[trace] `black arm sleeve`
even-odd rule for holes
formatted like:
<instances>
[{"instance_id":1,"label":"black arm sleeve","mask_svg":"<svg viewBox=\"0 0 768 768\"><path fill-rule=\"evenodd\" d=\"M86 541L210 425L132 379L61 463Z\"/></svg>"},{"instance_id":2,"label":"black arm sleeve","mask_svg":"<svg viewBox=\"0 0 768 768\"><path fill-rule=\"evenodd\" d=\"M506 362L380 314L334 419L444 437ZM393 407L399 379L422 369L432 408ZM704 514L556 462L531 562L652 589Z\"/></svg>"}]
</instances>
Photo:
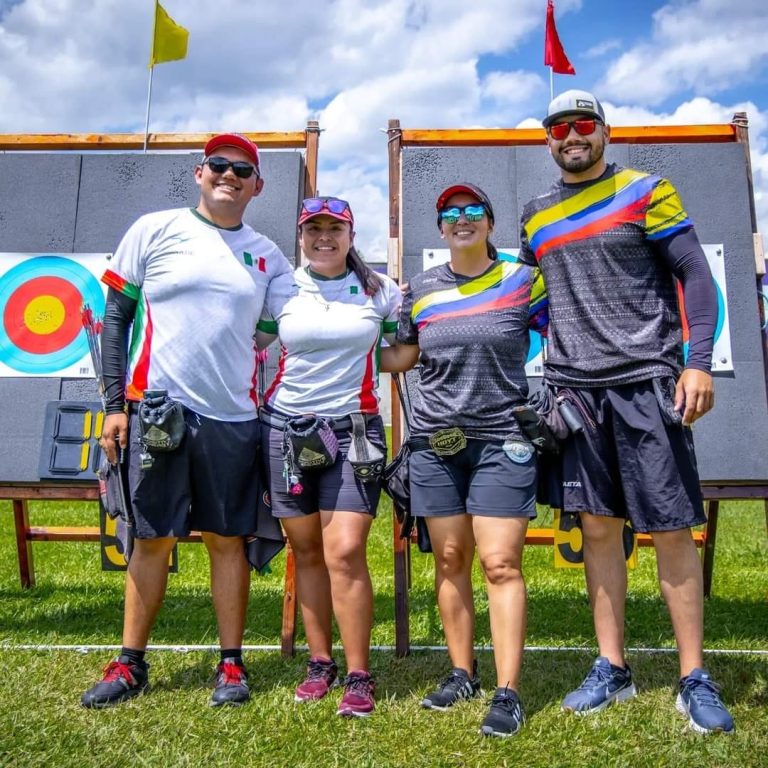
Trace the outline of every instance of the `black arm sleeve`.
<instances>
[{"instance_id":1,"label":"black arm sleeve","mask_svg":"<svg viewBox=\"0 0 768 768\"><path fill-rule=\"evenodd\" d=\"M127 363L128 332L135 315L138 302L111 288L107 296L105 313L101 335L101 346L102 368L105 390L105 410L106 414L123 412L125 402L125 379Z\"/></svg>"},{"instance_id":2,"label":"black arm sleeve","mask_svg":"<svg viewBox=\"0 0 768 768\"><path fill-rule=\"evenodd\" d=\"M690 333L688 358L685 366L710 373L711 369L714 335L717 322L717 297L709 265L693 228L692 227L657 242L658 252L662 259L682 285L686 314Z\"/></svg>"}]
</instances>

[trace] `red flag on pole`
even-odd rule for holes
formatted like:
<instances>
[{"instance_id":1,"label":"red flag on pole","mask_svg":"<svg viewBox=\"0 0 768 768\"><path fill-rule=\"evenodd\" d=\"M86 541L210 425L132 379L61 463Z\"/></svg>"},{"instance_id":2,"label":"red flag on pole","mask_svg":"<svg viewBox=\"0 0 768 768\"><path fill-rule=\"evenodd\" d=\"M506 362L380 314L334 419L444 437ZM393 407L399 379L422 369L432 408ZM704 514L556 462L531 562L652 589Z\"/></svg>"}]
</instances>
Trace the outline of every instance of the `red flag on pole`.
<instances>
[{"instance_id":1,"label":"red flag on pole","mask_svg":"<svg viewBox=\"0 0 768 768\"><path fill-rule=\"evenodd\" d=\"M547 4L544 61L545 65L550 67L554 73L575 75L575 70L566 55L556 29L554 15L554 0L548 0Z\"/></svg>"}]
</instances>

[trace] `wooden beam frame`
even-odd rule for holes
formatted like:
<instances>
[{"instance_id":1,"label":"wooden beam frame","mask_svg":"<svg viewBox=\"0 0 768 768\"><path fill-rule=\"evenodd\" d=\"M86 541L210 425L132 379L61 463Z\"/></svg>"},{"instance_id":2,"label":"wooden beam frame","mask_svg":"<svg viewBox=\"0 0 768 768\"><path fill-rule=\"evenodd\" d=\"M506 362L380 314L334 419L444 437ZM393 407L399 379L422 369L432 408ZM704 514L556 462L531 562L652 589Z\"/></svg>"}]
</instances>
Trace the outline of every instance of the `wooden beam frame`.
<instances>
[{"instance_id":1,"label":"wooden beam frame","mask_svg":"<svg viewBox=\"0 0 768 768\"><path fill-rule=\"evenodd\" d=\"M21 151L72 152L94 151L109 152L139 151L143 153L144 141L144 134L0 134L0 151ZM148 150L157 151L185 150L190 151L201 151L209 139L214 137L217 133L155 133L149 135ZM242 134L258 145L260 149L286 149L307 147L309 133L312 129L310 122L306 131L298 132L272 133L246 132Z\"/></svg>"},{"instance_id":2,"label":"wooden beam frame","mask_svg":"<svg viewBox=\"0 0 768 768\"><path fill-rule=\"evenodd\" d=\"M402 129L401 134L401 146L540 146L545 144L546 134L544 128L520 129ZM733 124L711 125L611 127L611 143L629 143L636 144L659 143L720 143L736 141L736 128Z\"/></svg>"}]
</instances>

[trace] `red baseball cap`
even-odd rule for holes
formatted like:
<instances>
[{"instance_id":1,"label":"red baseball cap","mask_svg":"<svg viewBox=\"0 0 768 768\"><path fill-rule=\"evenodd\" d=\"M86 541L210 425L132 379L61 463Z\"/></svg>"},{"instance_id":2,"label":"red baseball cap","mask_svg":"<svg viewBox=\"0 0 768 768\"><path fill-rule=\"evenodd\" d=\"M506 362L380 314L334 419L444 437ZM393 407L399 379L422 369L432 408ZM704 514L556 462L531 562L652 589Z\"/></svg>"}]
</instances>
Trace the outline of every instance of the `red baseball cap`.
<instances>
[{"instance_id":1,"label":"red baseball cap","mask_svg":"<svg viewBox=\"0 0 768 768\"><path fill-rule=\"evenodd\" d=\"M219 134L210 139L206 144L204 150L205 157L210 157L216 149L226 146L237 148L246 153L252 161L257 169L259 168L258 146L246 137L240 134Z\"/></svg>"},{"instance_id":2,"label":"red baseball cap","mask_svg":"<svg viewBox=\"0 0 768 768\"><path fill-rule=\"evenodd\" d=\"M486 209L491 223L494 223L494 212L490 200L484 191L474 184L461 182L450 186L441 192L437 200L436 209L438 213L444 208L447 200L455 194L463 193L468 194L476 198ZM438 216L438 227L440 224L440 220Z\"/></svg>"}]
</instances>

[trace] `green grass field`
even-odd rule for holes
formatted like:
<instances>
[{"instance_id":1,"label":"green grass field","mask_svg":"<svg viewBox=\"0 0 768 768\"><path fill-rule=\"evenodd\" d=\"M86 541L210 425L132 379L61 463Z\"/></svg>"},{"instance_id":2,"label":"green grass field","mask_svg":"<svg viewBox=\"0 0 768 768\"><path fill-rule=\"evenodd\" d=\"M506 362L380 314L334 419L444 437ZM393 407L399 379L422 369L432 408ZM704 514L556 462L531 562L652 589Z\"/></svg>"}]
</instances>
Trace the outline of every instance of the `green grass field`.
<instances>
[{"instance_id":1,"label":"green grass field","mask_svg":"<svg viewBox=\"0 0 768 768\"><path fill-rule=\"evenodd\" d=\"M678 663L675 654L635 650L628 655L641 693L636 700L589 718L568 717L558 711L562 695L580 682L594 655L592 624L581 571L554 570L550 547L528 547L524 560L529 596L528 646L576 647L583 650L530 650L525 657L521 693L529 719L522 733L510 740L483 739L476 733L487 706L481 701L468 702L445 714L419 709L419 699L449 667L445 652L418 652L399 660L392 652L373 651L372 670L379 684L376 716L364 721L347 721L335 716L338 693L315 705L295 705L292 690L302 675L306 653L286 662L277 652L246 653L253 690L252 703L240 709L212 710L207 705L216 653L151 651L153 692L113 710L87 711L78 706L79 694L96 679L114 652L16 650L17 644L118 644L122 617L122 574L100 572L97 544L34 543L37 587L25 592L19 585L10 501L0 503L0 766L171 766L667 766L768 766L768 656L754 651L768 652L768 540L762 503L736 502L721 504L713 593L707 603L705 634L707 648L753 651L747 654L719 653L707 656L708 666L721 685L737 726L735 735L703 737L687 732L673 705ZM209 599L207 561L201 545L180 545L178 574L171 577L168 595L151 642L173 645L216 644L215 622ZM626 644L637 649L672 648L670 623L658 592L653 551L642 549L638 568L631 572ZM394 644L391 509L383 504L368 547L376 597L373 645ZM246 645L279 644L284 556L280 555L271 574L253 578ZM414 551L411 599L411 642L416 645L442 645L444 641L432 589L432 559ZM96 505L58 503L31 505L32 524L91 525L97 523ZM476 579L477 644L490 643L486 601L479 573ZM479 652L481 676L488 689L494 683L491 652ZM535 524L551 526L551 514L544 510Z\"/></svg>"}]
</instances>

